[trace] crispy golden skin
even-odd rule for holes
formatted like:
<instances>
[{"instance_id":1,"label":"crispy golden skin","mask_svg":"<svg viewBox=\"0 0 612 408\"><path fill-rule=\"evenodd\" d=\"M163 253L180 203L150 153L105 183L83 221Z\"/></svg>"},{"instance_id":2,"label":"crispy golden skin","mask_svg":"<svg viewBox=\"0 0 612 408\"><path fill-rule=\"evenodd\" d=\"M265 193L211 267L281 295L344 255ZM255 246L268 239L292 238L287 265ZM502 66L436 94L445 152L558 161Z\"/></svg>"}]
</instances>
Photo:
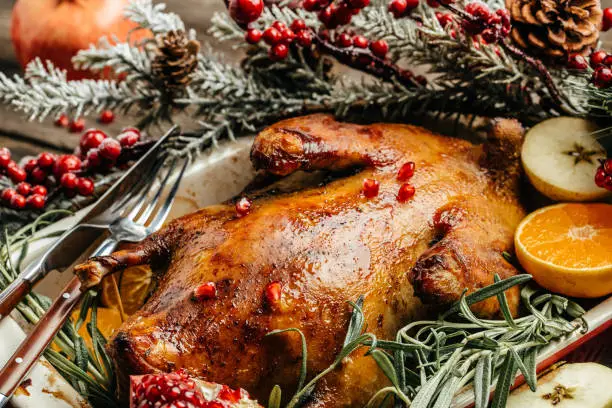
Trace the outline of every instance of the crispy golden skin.
<instances>
[{"instance_id":1,"label":"crispy golden skin","mask_svg":"<svg viewBox=\"0 0 612 408\"><path fill-rule=\"evenodd\" d=\"M117 331L108 346L120 376L120 386L125 388L127 375L184 368L207 380L245 388L264 402L274 384L281 384L286 397L294 391L299 374L301 347L297 332L265 337L273 329L300 328L308 340L308 372L310 378L328 366L342 346L351 309L346 302L364 294L367 330L380 338L392 338L399 327L427 312L433 306L445 305L458 299L464 289L471 291L492 283L494 272L505 278L517 273L501 254L511 248L514 229L524 214L517 197L519 171L517 151L523 129L514 121L496 121L492 142L485 147L431 133L420 127L386 124L363 126L341 123L326 115L315 115L282 121L258 134L251 155L254 165L266 173L285 176L296 171L363 169L327 183L290 193L267 193L255 198L249 215L238 218L232 202L203 209L176 220L136 248L92 260L76 269L86 285L96 284L102 275L132 264L167 261L169 266L148 302ZM361 406L387 381L372 359L361 350L321 381L311 397L310 406L340 407ZM416 162L416 171L410 182L417 188L414 198L406 203L397 202L396 195L401 182L397 180L397 170L408 161ZM198 284L215 281L218 291L216 300L193 301L192 294ZM283 284L281 305L271 308L264 299L264 288L275 280ZM380 181L380 195L368 200L361 192L364 177ZM491 316L498 311L494 300L478 304L479 314ZM517 290L508 292L510 304L517 310Z\"/></svg>"}]
</instances>

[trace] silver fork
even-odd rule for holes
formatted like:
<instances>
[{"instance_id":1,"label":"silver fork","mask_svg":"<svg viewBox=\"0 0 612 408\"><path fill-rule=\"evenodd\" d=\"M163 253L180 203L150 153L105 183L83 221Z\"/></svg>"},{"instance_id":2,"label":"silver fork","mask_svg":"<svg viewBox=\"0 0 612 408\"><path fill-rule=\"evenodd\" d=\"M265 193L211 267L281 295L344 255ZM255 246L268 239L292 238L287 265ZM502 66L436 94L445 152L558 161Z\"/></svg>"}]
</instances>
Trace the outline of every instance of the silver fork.
<instances>
[{"instance_id":1,"label":"silver fork","mask_svg":"<svg viewBox=\"0 0 612 408\"><path fill-rule=\"evenodd\" d=\"M101 256L110 254L120 242L126 241L131 242L140 241L160 228L168 215L188 163L186 159L179 159L175 158L172 162L153 197L149 199L149 194L154 186L155 174L150 174L130 188L144 191L141 195L133 196L128 194L121 202L121 207L125 207L126 215L108 224L91 224L92 227L109 227L110 234L94 252L91 256ZM83 295L79 279L75 276L63 290L61 295L57 298L0 372L0 408L5 406L12 395L57 333ZM175 180L170 184L170 180L181 160L183 163ZM169 184L170 188L165 200L161 202L164 191Z\"/></svg>"}]
</instances>

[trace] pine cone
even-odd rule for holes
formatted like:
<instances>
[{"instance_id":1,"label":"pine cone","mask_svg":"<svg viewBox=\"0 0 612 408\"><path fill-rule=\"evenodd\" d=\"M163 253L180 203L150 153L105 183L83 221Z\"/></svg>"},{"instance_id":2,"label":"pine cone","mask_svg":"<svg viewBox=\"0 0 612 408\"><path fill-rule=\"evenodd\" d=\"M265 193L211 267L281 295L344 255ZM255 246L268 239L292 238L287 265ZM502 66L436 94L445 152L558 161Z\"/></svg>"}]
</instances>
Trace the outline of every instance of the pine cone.
<instances>
[{"instance_id":1,"label":"pine cone","mask_svg":"<svg viewBox=\"0 0 612 408\"><path fill-rule=\"evenodd\" d=\"M173 93L185 87L190 83L192 74L197 67L198 61L198 55L200 48L199 42L195 40L189 40L184 32L180 31L171 31L163 35L157 36L157 55L152 62L152 74L169 92Z\"/></svg>"},{"instance_id":2,"label":"pine cone","mask_svg":"<svg viewBox=\"0 0 612 408\"><path fill-rule=\"evenodd\" d=\"M599 0L506 0L506 6L512 16L513 28L511 34L512 40L519 46L534 53L551 57L557 59L567 58L570 54L586 54L597 44L602 17L602 10Z\"/></svg>"}]
</instances>

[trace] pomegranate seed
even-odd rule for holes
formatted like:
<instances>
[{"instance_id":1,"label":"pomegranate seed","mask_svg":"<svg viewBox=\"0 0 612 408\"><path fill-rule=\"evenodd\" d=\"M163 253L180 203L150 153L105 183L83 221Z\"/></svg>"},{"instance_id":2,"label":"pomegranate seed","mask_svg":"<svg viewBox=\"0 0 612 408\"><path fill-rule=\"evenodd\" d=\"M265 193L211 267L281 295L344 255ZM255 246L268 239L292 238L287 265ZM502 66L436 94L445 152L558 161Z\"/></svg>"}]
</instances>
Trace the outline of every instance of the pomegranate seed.
<instances>
[{"instance_id":1,"label":"pomegranate seed","mask_svg":"<svg viewBox=\"0 0 612 408\"><path fill-rule=\"evenodd\" d=\"M85 127L85 121L81 118L79 118L74 120L70 123L69 128L70 132L74 133L78 133L83 131Z\"/></svg>"},{"instance_id":2,"label":"pomegranate seed","mask_svg":"<svg viewBox=\"0 0 612 408\"><path fill-rule=\"evenodd\" d=\"M377 57L383 58L385 57L389 49L389 47L386 41L384 40L379 40L372 42L370 45L370 49L374 55L379 56Z\"/></svg>"},{"instance_id":3,"label":"pomegranate seed","mask_svg":"<svg viewBox=\"0 0 612 408\"><path fill-rule=\"evenodd\" d=\"M406 163L402 166L398 172L397 177L398 181L406 181L411 178L414 174L415 168L415 163L411 161Z\"/></svg>"},{"instance_id":4,"label":"pomegranate seed","mask_svg":"<svg viewBox=\"0 0 612 408\"><path fill-rule=\"evenodd\" d=\"M20 182L16 187L16 191L20 194L24 196L28 196L30 193L32 189L32 187L29 183L25 182Z\"/></svg>"},{"instance_id":5,"label":"pomegranate seed","mask_svg":"<svg viewBox=\"0 0 612 408\"><path fill-rule=\"evenodd\" d=\"M31 194L34 195L39 195L45 197L46 197L48 193L47 188L41 185L37 185L37 186L32 187Z\"/></svg>"},{"instance_id":6,"label":"pomegranate seed","mask_svg":"<svg viewBox=\"0 0 612 408\"><path fill-rule=\"evenodd\" d=\"M36 194L33 194L27 198L26 201L26 205L30 208L39 210L44 208L45 206L46 200L44 196Z\"/></svg>"},{"instance_id":7,"label":"pomegranate seed","mask_svg":"<svg viewBox=\"0 0 612 408\"><path fill-rule=\"evenodd\" d=\"M90 149L98 148L103 141L108 137L105 132L97 129L89 129L82 135L79 146L82 154L86 154Z\"/></svg>"},{"instance_id":8,"label":"pomegranate seed","mask_svg":"<svg viewBox=\"0 0 612 408\"><path fill-rule=\"evenodd\" d=\"M85 196L89 196L93 195L95 187L94 184L93 180L92 180L88 178L78 178L76 184L76 191L77 191L79 195Z\"/></svg>"},{"instance_id":9,"label":"pomegranate seed","mask_svg":"<svg viewBox=\"0 0 612 408\"><path fill-rule=\"evenodd\" d=\"M22 195L21 195L17 193L11 197L10 202L10 206L15 209L23 209L26 205L26 198Z\"/></svg>"},{"instance_id":10,"label":"pomegranate seed","mask_svg":"<svg viewBox=\"0 0 612 408\"><path fill-rule=\"evenodd\" d=\"M217 397L219 399L227 401L234 403L239 402L241 398L241 389L233 389L227 386L228 385L223 385L222 388Z\"/></svg>"},{"instance_id":11,"label":"pomegranate seed","mask_svg":"<svg viewBox=\"0 0 612 408\"><path fill-rule=\"evenodd\" d=\"M301 19L296 19L291 23L290 27L294 32L298 32L307 28L305 21Z\"/></svg>"},{"instance_id":12,"label":"pomegranate seed","mask_svg":"<svg viewBox=\"0 0 612 408\"><path fill-rule=\"evenodd\" d=\"M606 173L602 166L598 168L595 176L595 182L598 187L603 188L605 187L605 183Z\"/></svg>"},{"instance_id":13,"label":"pomegranate seed","mask_svg":"<svg viewBox=\"0 0 612 408\"><path fill-rule=\"evenodd\" d=\"M611 158L604 160L603 167L604 171L609 175L612 175L612 158Z\"/></svg>"},{"instance_id":14,"label":"pomegranate seed","mask_svg":"<svg viewBox=\"0 0 612 408\"><path fill-rule=\"evenodd\" d=\"M270 283L265 287L264 294L266 300L269 305L276 305L280 301L282 294L282 287L280 282L276 281Z\"/></svg>"},{"instance_id":15,"label":"pomegranate seed","mask_svg":"<svg viewBox=\"0 0 612 408\"><path fill-rule=\"evenodd\" d=\"M101 156L114 162L120 155L122 148L120 142L111 138L107 138L100 144L99 149L99 153Z\"/></svg>"},{"instance_id":16,"label":"pomegranate seed","mask_svg":"<svg viewBox=\"0 0 612 408\"><path fill-rule=\"evenodd\" d=\"M140 139L141 136L140 132L139 132L132 130L127 130L122 132L118 137L117 135L117 139L122 147L128 147L132 146L137 143Z\"/></svg>"},{"instance_id":17,"label":"pomegranate seed","mask_svg":"<svg viewBox=\"0 0 612 408\"><path fill-rule=\"evenodd\" d=\"M353 46L364 49L368 47L368 41L365 37L360 35L357 35L353 37Z\"/></svg>"},{"instance_id":18,"label":"pomegranate seed","mask_svg":"<svg viewBox=\"0 0 612 408\"><path fill-rule=\"evenodd\" d=\"M2 190L0 197L4 202L8 203L11 201L12 197L16 195L18 193L13 189L9 188L5 188L7 189Z\"/></svg>"},{"instance_id":19,"label":"pomegranate seed","mask_svg":"<svg viewBox=\"0 0 612 408\"><path fill-rule=\"evenodd\" d=\"M199 301L212 299L216 298L217 294L216 284L213 282L206 282L197 287L194 291L193 295L194 299Z\"/></svg>"},{"instance_id":20,"label":"pomegranate seed","mask_svg":"<svg viewBox=\"0 0 612 408\"><path fill-rule=\"evenodd\" d=\"M30 172L30 177L31 181L35 184L40 184L44 182L47 179L48 173L44 170L37 166Z\"/></svg>"},{"instance_id":21,"label":"pomegranate seed","mask_svg":"<svg viewBox=\"0 0 612 408\"><path fill-rule=\"evenodd\" d=\"M245 36L245 40L250 44L257 44L261 39L263 35L263 34L260 30L256 29L250 29L246 32Z\"/></svg>"},{"instance_id":22,"label":"pomegranate seed","mask_svg":"<svg viewBox=\"0 0 612 408\"><path fill-rule=\"evenodd\" d=\"M405 202L412 198L414 196L415 192L415 188L411 184L405 183L403 183L398 192L397 199L397 200L401 202Z\"/></svg>"},{"instance_id":23,"label":"pomegranate seed","mask_svg":"<svg viewBox=\"0 0 612 408\"><path fill-rule=\"evenodd\" d=\"M263 31L263 38L265 42L269 45L274 45L280 42L282 38L282 36L281 32L277 29L273 27L270 27Z\"/></svg>"},{"instance_id":24,"label":"pomegranate seed","mask_svg":"<svg viewBox=\"0 0 612 408\"><path fill-rule=\"evenodd\" d=\"M241 217L246 216L250 211L252 205L252 201L246 197L241 197L236 203L235 208L238 216Z\"/></svg>"},{"instance_id":25,"label":"pomegranate seed","mask_svg":"<svg viewBox=\"0 0 612 408\"><path fill-rule=\"evenodd\" d=\"M15 183L19 183L25 181L27 177L27 175L26 171L19 167L15 165L7 167L7 176Z\"/></svg>"},{"instance_id":26,"label":"pomegranate seed","mask_svg":"<svg viewBox=\"0 0 612 408\"><path fill-rule=\"evenodd\" d=\"M9 149L2 147L4 148L0 148L0 168L4 168L8 167L8 166L11 161L11 153Z\"/></svg>"},{"instance_id":27,"label":"pomegranate seed","mask_svg":"<svg viewBox=\"0 0 612 408\"><path fill-rule=\"evenodd\" d=\"M54 173L56 178L60 178L63 174L69 172L78 171L81 167L81 160L77 156L73 155L61 155L56 161L54 168Z\"/></svg>"},{"instance_id":28,"label":"pomegranate seed","mask_svg":"<svg viewBox=\"0 0 612 408\"><path fill-rule=\"evenodd\" d=\"M365 197L367 198L371 198L376 197L379 193L380 184L377 180L366 178L363 182L363 186L362 190Z\"/></svg>"},{"instance_id":29,"label":"pomegranate seed","mask_svg":"<svg viewBox=\"0 0 612 408\"><path fill-rule=\"evenodd\" d=\"M36 159L31 159L27 161L24 166L24 170L28 173L31 173L34 168L38 165L38 160Z\"/></svg>"},{"instance_id":30,"label":"pomegranate seed","mask_svg":"<svg viewBox=\"0 0 612 408\"><path fill-rule=\"evenodd\" d=\"M62 114L54 121L55 126L60 127L68 127L70 123L70 121L67 115L63 114Z\"/></svg>"},{"instance_id":31,"label":"pomegranate seed","mask_svg":"<svg viewBox=\"0 0 612 408\"><path fill-rule=\"evenodd\" d=\"M49 153L44 152L40 154L37 160L37 163L39 167L44 169L49 168L53 166L55 162L55 156Z\"/></svg>"},{"instance_id":32,"label":"pomegranate seed","mask_svg":"<svg viewBox=\"0 0 612 408\"><path fill-rule=\"evenodd\" d=\"M113 122L114 120L114 113L110 110L106 110L102 111L98 119L99 122L103 124L109 124Z\"/></svg>"},{"instance_id":33,"label":"pomegranate seed","mask_svg":"<svg viewBox=\"0 0 612 408\"><path fill-rule=\"evenodd\" d=\"M590 63L592 68L594 68L598 66L599 65L603 64L607 56L606 52L602 50L598 50L591 53L589 60L590 58Z\"/></svg>"}]
</instances>

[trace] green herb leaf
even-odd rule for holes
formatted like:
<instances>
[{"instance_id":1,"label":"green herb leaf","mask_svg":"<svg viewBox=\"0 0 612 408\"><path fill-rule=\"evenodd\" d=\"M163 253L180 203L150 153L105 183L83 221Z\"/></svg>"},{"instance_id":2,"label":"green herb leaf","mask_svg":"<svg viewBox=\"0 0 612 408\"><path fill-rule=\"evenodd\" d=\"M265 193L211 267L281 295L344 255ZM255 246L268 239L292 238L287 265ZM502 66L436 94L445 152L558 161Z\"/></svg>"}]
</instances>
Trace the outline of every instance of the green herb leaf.
<instances>
[{"instance_id":1,"label":"green herb leaf","mask_svg":"<svg viewBox=\"0 0 612 408\"><path fill-rule=\"evenodd\" d=\"M531 390L535 392L537 387L537 375L536 371L537 355L537 348L532 348L525 351L523 361L525 366L525 370L530 374L526 375L523 373L527 382L529 385ZM527 379L528 377L532 379L530 383Z\"/></svg>"},{"instance_id":2,"label":"green herb leaf","mask_svg":"<svg viewBox=\"0 0 612 408\"><path fill-rule=\"evenodd\" d=\"M517 327L512 316L507 300L506 296L504 291L497 294L498 302L500 306L500 309L504 318L510 327L515 328ZM501 281L499 276L496 272L494 275L494 282L496 283Z\"/></svg>"},{"instance_id":3,"label":"green herb leaf","mask_svg":"<svg viewBox=\"0 0 612 408\"><path fill-rule=\"evenodd\" d=\"M301 338L302 348L302 353L300 375L297 390L298 392L302 390L306 379L307 373L307 360L308 356L306 339L302 331L296 328L289 328L287 329L275 330L265 335L268 336L288 332L298 332Z\"/></svg>"},{"instance_id":4,"label":"green herb leaf","mask_svg":"<svg viewBox=\"0 0 612 408\"><path fill-rule=\"evenodd\" d=\"M349 302L353 307L353 311L349 323L345 339L343 343L343 347L347 346L350 343L356 339L361 333L363 329L363 325L365 320L362 310L363 305L364 301L364 297L362 294L355 303Z\"/></svg>"},{"instance_id":5,"label":"green herb leaf","mask_svg":"<svg viewBox=\"0 0 612 408\"><path fill-rule=\"evenodd\" d=\"M492 408L505 408L511 385L513 384L517 370L516 362L512 353L508 352L506 355L504 362L501 367L496 386L495 393L491 407Z\"/></svg>"},{"instance_id":6,"label":"green herb leaf","mask_svg":"<svg viewBox=\"0 0 612 408\"><path fill-rule=\"evenodd\" d=\"M491 353L485 353L478 361L476 365L474 377L475 408L487 408L489 397L492 378L491 357Z\"/></svg>"},{"instance_id":7,"label":"green herb leaf","mask_svg":"<svg viewBox=\"0 0 612 408\"><path fill-rule=\"evenodd\" d=\"M391 382L396 389L401 392L400 384L399 384L397 372L396 371L391 360L385 352L378 350L373 350L370 354L375 360L379 367Z\"/></svg>"}]
</instances>

